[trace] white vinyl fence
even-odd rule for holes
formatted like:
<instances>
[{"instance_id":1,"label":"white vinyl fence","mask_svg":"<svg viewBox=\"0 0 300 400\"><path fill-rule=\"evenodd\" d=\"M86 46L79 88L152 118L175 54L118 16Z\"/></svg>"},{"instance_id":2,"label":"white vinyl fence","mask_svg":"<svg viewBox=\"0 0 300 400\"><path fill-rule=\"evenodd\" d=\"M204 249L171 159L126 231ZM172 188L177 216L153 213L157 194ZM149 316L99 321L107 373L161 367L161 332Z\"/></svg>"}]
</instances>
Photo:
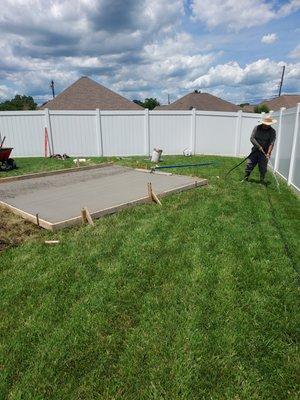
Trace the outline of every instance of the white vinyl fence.
<instances>
[{"instance_id":1,"label":"white vinyl fence","mask_svg":"<svg viewBox=\"0 0 300 400\"><path fill-rule=\"evenodd\" d=\"M277 138L271 161L275 171L277 173L300 193L300 118L300 103L298 103L297 107L289 109L281 108L280 112L273 113L273 116L278 119L277 134Z\"/></svg>"},{"instance_id":2,"label":"white vinyl fence","mask_svg":"<svg viewBox=\"0 0 300 400\"><path fill-rule=\"evenodd\" d=\"M250 148L249 136L253 128L258 122L260 115L256 114L227 112L185 111L151 111L147 110L127 111L102 111L98 110L80 111L52 111L46 109L41 111L18 111L0 112L0 134L6 137L5 145L14 147L14 156L44 156L44 149L45 127L48 131L51 152L57 154L65 153L72 156L116 156L149 155L155 146L163 149L164 154L182 154L184 149L189 149L195 154L243 155L249 152Z\"/></svg>"},{"instance_id":3,"label":"white vinyl fence","mask_svg":"<svg viewBox=\"0 0 300 400\"><path fill-rule=\"evenodd\" d=\"M147 110L125 111L104 111L100 110L76 111L58 111L45 109L40 111L7 111L0 112L0 134L7 137L4 145L14 147L13 157L30 156L43 156L45 144L45 127L48 132L50 149L52 153L67 154L71 156L117 156L150 155L155 146L163 149L164 154L182 154L185 149L189 149L193 154L205 154L231 156L240 156L249 154L251 150L250 136L253 128L259 122L260 114L237 112L218 112L198 111L194 109L190 111L151 111ZM299 104L297 108L287 110L283 109L273 115L280 120L276 128L278 133L276 144L271 161L276 171L289 183L299 190L300 186L300 161Z\"/></svg>"}]
</instances>

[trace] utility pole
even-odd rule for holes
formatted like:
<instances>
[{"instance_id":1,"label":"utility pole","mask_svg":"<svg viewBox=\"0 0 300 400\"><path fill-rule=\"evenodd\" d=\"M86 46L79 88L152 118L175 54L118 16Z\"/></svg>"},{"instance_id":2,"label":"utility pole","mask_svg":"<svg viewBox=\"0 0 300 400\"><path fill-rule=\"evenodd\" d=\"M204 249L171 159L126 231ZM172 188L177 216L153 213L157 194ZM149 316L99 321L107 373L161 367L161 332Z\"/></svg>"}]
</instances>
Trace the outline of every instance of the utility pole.
<instances>
[{"instance_id":1,"label":"utility pole","mask_svg":"<svg viewBox=\"0 0 300 400\"><path fill-rule=\"evenodd\" d=\"M282 96L281 95L281 93L283 82L285 70L285 66L283 66L281 80L279 89L279 93L278 97Z\"/></svg>"},{"instance_id":2,"label":"utility pole","mask_svg":"<svg viewBox=\"0 0 300 400\"><path fill-rule=\"evenodd\" d=\"M170 104L170 95L168 93L167 97L168 95L168 104Z\"/></svg>"},{"instance_id":3,"label":"utility pole","mask_svg":"<svg viewBox=\"0 0 300 400\"><path fill-rule=\"evenodd\" d=\"M54 99L55 98L54 83L53 79L52 81L51 79L50 88L52 89L52 93Z\"/></svg>"}]
</instances>

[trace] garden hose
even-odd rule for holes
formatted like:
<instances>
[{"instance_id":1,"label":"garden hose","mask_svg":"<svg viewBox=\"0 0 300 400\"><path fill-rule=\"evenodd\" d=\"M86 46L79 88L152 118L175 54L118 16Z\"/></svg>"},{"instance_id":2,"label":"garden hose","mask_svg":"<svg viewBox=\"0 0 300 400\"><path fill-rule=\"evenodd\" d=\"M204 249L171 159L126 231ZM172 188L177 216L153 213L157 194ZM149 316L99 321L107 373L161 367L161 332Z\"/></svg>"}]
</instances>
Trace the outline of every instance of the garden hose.
<instances>
[{"instance_id":1,"label":"garden hose","mask_svg":"<svg viewBox=\"0 0 300 400\"><path fill-rule=\"evenodd\" d=\"M226 173L225 178L226 179L229 174L238 167L246 161L250 156L258 151L258 149L254 149L253 151L239 163L232 168Z\"/></svg>"}]
</instances>

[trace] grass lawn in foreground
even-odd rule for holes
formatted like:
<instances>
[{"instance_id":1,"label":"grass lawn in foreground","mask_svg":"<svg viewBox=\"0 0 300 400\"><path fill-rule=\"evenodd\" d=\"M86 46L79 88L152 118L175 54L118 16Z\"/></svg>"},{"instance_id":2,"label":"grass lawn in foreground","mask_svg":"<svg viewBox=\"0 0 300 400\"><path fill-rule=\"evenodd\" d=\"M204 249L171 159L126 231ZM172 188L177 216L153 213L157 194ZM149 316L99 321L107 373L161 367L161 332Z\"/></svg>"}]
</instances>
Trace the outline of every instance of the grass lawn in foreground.
<instances>
[{"instance_id":1,"label":"grass lawn in foreground","mask_svg":"<svg viewBox=\"0 0 300 400\"><path fill-rule=\"evenodd\" d=\"M23 244L8 248L0 253L0 319L1 323L0 398L6 399L198 399L295 399L299 398L299 275L299 252L300 212L299 199L282 183L278 192L271 174L267 176L271 183L267 188L254 182L240 183L242 168L235 172L225 181L224 173L239 160L230 158L196 156L191 158L179 157L164 157L165 163L219 160L219 165L199 168L176 169L172 172L209 178L209 188L199 188L164 198L162 207L151 205L138 206L95 221L95 226L84 226L53 233L37 229ZM49 160L38 160L34 169L34 159L17 160L19 165L30 165L30 172L49 169ZM145 166L144 158L132 158L117 161L124 165ZM60 239L60 245L49 247L44 244L45 239Z\"/></svg>"}]
</instances>

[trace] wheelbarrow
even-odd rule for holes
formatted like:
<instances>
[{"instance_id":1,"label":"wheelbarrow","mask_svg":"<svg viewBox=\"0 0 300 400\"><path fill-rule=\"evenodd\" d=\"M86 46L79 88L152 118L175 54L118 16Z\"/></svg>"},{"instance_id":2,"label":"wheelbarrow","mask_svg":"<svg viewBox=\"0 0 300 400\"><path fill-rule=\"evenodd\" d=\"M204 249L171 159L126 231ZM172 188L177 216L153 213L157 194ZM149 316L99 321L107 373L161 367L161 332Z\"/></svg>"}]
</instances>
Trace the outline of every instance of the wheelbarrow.
<instances>
[{"instance_id":1,"label":"wheelbarrow","mask_svg":"<svg viewBox=\"0 0 300 400\"><path fill-rule=\"evenodd\" d=\"M1 147L0 150L0 170L5 171L11 170L16 168L16 164L14 160L15 159L10 158L11 153L13 149L14 148L5 148Z\"/></svg>"}]
</instances>

